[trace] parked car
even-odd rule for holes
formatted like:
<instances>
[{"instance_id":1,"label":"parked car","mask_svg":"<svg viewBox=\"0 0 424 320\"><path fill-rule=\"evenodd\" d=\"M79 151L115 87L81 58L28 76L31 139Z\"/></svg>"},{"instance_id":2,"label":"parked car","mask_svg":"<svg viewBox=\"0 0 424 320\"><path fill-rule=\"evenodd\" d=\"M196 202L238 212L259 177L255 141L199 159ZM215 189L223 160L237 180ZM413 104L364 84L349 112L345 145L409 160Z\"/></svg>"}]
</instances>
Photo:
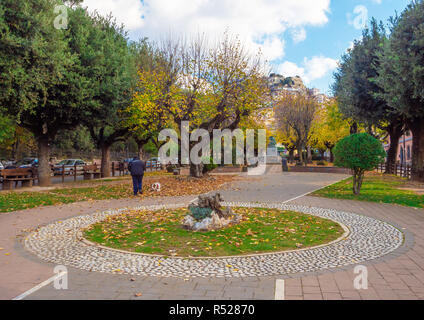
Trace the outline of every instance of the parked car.
<instances>
[{"instance_id":1,"label":"parked car","mask_svg":"<svg viewBox=\"0 0 424 320\"><path fill-rule=\"evenodd\" d=\"M0 162L0 170L3 170L5 168L1 161Z\"/></svg>"},{"instance_id":2,"label":"parked car","mask_svg":"<svg viewBox=\"0 0 424 320\"><path fill-rule=\"evenodd\" d=\"M54 175L62 175L63 168L65 170L64 174L67 175L73 175L74 173L75 167L77 170L82 170L85 165L86 167L86 163L83 160L79 159L66 159L53 166L53 171Z\"/></svg>"},{"instance_id":3,"label":"parked car","mask_svg":"<svg viewBox=\"0 0 424 320\"><path fill-rule=\"evenodd\" d=\"M25 158L23 159L18 161L13 164L8 165L4 168L7 169L28 168L34 168L38 167L38 159L36 158Z\"/></svg>"}]
</instances>

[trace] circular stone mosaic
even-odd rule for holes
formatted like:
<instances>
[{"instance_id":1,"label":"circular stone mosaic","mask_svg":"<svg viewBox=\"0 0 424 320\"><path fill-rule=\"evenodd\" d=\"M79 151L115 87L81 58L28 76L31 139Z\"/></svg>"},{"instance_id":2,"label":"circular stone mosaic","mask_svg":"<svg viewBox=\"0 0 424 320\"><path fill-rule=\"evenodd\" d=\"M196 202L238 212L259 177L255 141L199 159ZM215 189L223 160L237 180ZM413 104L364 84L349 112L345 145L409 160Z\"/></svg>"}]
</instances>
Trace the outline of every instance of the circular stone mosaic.
<instances>
[{"instance_id":1,"label":"circular stone mosaic","mask_svg":"<svg viewBox=\"0 0 424 320\"><path fill-rule=\"evenodd\" d=\"M27 249L45 261L91 271L113 273L121 273L135 275L185 278L194 277L233 277L272 276L317 271L356 264L381 257L397 249L403 242L403 233L390 224L372 218L351 213L326 209L278 204L224 203L229 206L238 207L273 208L300 212L332 220L346 226L350 232L348 236L338 241L326 245L308 249L276 253L271 253L248 256L241 256L214 258L181 258L175 257L167 258L136 253L124 252L89 244L81 238L81 230L112 215L122 214L126 209L96 213L89 215L76 217L48 225L30 234L25 240L24 244ZM152 206L132 208L138 210L154 210L186 207L180 203L180 205Z\"/></svg>"}]
</instances>

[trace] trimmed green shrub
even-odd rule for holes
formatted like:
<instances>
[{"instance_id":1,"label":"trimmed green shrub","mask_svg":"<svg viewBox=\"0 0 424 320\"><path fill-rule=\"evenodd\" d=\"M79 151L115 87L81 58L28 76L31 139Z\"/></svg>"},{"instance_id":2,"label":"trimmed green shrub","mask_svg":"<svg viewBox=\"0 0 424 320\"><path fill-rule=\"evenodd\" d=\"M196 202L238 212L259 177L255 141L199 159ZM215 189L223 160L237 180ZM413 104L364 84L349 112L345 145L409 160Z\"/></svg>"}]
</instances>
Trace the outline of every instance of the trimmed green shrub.
<instances>
[{"instance_id":1,"label":"trimmed green shrub","mask_svg":"<svg viewBox=\"0 0 424 320\"><path fill-rule=\"evenodd\" d=\"M364 174L366 171L370 171L376 168L380 164L384 162L386 155L381 142L370 135L366 133L358 133L346 137L339 142L334 149L335 161L335 166L352 169L353 173L353 192L355 195L359 195L363 180Z\"/></svg>"}]
</instances>

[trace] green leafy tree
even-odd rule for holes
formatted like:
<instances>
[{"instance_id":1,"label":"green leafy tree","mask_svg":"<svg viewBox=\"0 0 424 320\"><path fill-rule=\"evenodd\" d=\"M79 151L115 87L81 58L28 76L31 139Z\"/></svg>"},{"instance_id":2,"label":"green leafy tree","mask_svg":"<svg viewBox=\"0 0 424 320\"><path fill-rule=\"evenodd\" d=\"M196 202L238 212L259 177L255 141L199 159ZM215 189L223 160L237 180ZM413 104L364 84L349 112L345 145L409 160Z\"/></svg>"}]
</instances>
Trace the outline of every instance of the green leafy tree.
<instances>
[{"instance_id":1,"label":"green leafy tree","mask_svg":"<svg viewBox=\"0 0 424 320\"><path fill-rule=\"evenodd\" d=\"M69 31L54 28L54 22L57 15L54 10L58 2L49 0L31 0L23 1L1 0L0 8L0 107L20 125L33 133L38 145L39 171L39 185L45 186L50 184L49 145L54 138L59 129L74 127L80 121L84 111L83 103L85 81L78 72L78 57L72 53L68 44L69 37Z\"/></svg>"},{"instance_id":2,"label":"green leafy tree","mask_svg":"<svg viewBox=\"0 0 424 320\"><path fill-rule=\"evenodd\" d=\"M87 154L94 150L95 148L89 132L87 128L81 125L72 130L65 130L59 131L56 137L52 144L52 149L57 151L61 155L68 155L70 156L74 154L82 157L81 153L83 154Z\"/></svg>"},{"instance_id":3,"label":"green leafy tree","mask_svg":"<svg viewBox=\"0 0 424 320\"><path fill-rule=\"evenodd\" d=\"M404 118L391 107L381 95L383 90L374 79L379 76L378 67L380 62L379 57L383 50L383 44L387 39L386 30L382 24L373 19L370 28L365 29L361 40L355 41L354 46L349 52L342 57L342 61L337 72L335 74L335 82L333 86L333 90L338 101L340 110L346 118L350 118L368 128L368 132L374 135L373 126L386 131L390 137L390 147L387 155L388 169L392 168L392 164L395 164L398 148L399 140L403 133L404 127Z\"/></svg>"},{"instance_id":4,"label":"green leafy tree","mask_svg":"<svg viewBox=\"0 0 424 320\"><path fill-rule=\"evenodd\" d=\"M334 149L335 159L335 165L341 167L352 169L353 175L353 193L359 196L362 185L365 172L375 169L380 164L384 162L386 154L380 141L367 133L358 133L346 137L339 142Z\"/></svg>"},{"instance_id":5,"label":"green leafy tree","mask_svg":"<svg viewBox=\"0 0 424 320\"><path fill-rule=\"evenodd\" d=\"M80 71L88 81L89 87L88 97L83 101L87 111L81 122L87 127L96 146L102 153L101 172L103 177L110 177L110 148L115 142L125 141L129 130L125 123L127 115L125 110L131 103L133 91L136 81L136 71L135 54L132 46L128 42L127 35L122 26L118 26L112 16L103 17L96 13L90 16L84 9L77 8L78 18L70 21L70 28L73 32L71 45L75 50L80 58L82 68Z\"/></svg>"},{"instance_id":6,"label":"green leafy tree","mask_svg":"<svg viewBox=\"0 0 424 320\"><path fill-rule=\"evenodd\" d=\"M424 181L424 73L424 2L420 0L411 3L399 17L393 18L391 20L393 27L390 40L385 42L383 54L381 54L378 69L379 75L376 80L379 86L381 86L384 90L381 96L385 99L392 108L394 112L399 114L406 118L406 122L413 135L412 160L412 179L420 181Z\"/></svg>"},{"instance_id":7,"label":"green leafy tree","mask_svg":"<svg viewBox=\"0 0 424 320\"><path fill-rule=\"evenodd\" d=\"M10 118L6 117L5 117L0 114L0 145L1 145L3 149L13 138L14 132L15 130L14 123Z\"/></svg>"}]
</instances>

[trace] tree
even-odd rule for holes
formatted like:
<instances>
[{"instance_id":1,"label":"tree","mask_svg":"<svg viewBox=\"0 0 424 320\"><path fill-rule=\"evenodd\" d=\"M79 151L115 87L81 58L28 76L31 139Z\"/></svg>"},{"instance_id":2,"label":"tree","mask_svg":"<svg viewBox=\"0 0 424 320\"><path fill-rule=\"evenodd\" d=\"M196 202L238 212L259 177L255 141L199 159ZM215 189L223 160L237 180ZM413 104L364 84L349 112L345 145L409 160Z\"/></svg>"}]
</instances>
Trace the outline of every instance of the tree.
<instances>
[{"instance_id":1,"label":"tree","mask_svg":"<svg viewBox=\"0 0 424 320\"><path fill-rule=\"evenodd\" d=\"M3 149L6 144L6 146L13 140L14 132L15 132L14 123L10 118L6 117L5 117L0 114L0 147L1 145Z\"/></svg>"},{"instance_id":2,"label":"tree","mask_svg":"<svg viewBox=\"0 0 424 320\"><path fill-rule=\"evenodd\" d=\"M163 68L157 77L160 81L156 106L157 105L164 109L179 131L179 149L182 155L183 149L191 154L192 147L198 143L190 140L188 147L184 146L181 140L182 125L185 121L190 123L189 133L198 128L207 131L210 140L214 130L233 130L239 127L241 121L263 106L267 92L262 63L260 57L252 57L242 46L238 39L233 39L227 35L216 45L210 45L204 36L200 35L187 43L182 41L171 39L161 44L160 50ZM203 163L198 164L190 162L190 174L195 177L203 177Z\"/></svg>"},{"instance_id":3,"label":"tree","mask_svg":"<svg viewBox=\"0 0 424 320\"><path fill-rule=\"evenodd\" d=\"M295 144L300 158L300 162L303 162L306 167L307 164L307 158L303 156L303 151L306 147L310 139L310 135L319 105L316 99L308 93L300 92L298 93L284 92L277 97L275 112L278 130L285 132L286 137L294 136L295 138L294 144Z\"/></svg>"},{"instance_id":4,"label":"tree","mask_svg":"<svg viewBox=\"0 0 424 320\"><path fill-rule=\"evenodd\" d=\"M379 86L383 87L383 92L381 96L389 103L394 112L406 118L406 122L413 135L412 160L412 180L424 181L424 65L424 2L420 0L411 3L399 17L393 18L391 20L393 27L390 40L385 42L384 50L380 57L379 65L378 69L379 75L376 80Z\"/></svg>"},{"instance_id":5,"label":"tree","mask_svg":"<svg viewBox=\"0 0 424 320\"><path fill-rule=\"evenodd\" d=\"M116 142L125 140L129 130L125 122L127 115L125 111L131 103L137 75L134 48L128 44L127 35L122 26L118 26L112 16L103 17L96 13L85 20L87 27L87 35L82 40L78 47L82 61L85 66L83 72L90 80L91 88L90 99L85 101L90 107L86 115L82 120L88 129L93 140L97 147L102 153L101 172L103 177L110 177L110 148Z\"/></svg>"},{"instance_id":6,"label":"tree","mask_svg":"<svg viewBox=\"0 0 424 320\"><path fill-rule=\"evenodd\" d=\"M278 141L285 146L285 147L289 152L289 162L292 163L294 162L294 152L296 149L296 136L294 133L293 129L286 123L280 123L278 127L277 133L276 133Z\"/></svg>"},{"instance_id":7,"label":"tree","mask_svg":"<svg viewBox=\"0 0 424 320\"><path fill-rule=\"evenodd\" d=\"M164 91L166 91L166 80L167 76L166 71L163 67L161 56L157 48L147 42L147 38L143 40L135 46L138 53L136 62L138 67L138 81L135 90L132 102L126 110L128 116L125 123L137 144L140 158L143 158L143 148L150 141L156 143L160 131L165 127L168 120L167 113L165 112L161 98ZM160 142L156 146L160 148Z\"/></svg>"},{"instance_id":8,"label":"tree","mask_svg":"<svg viewBox=\"0 0 424 320\"><path fill-rule=\"evenodd\" d=\"M333 150L337 143L339 141L346 136L349 135L350 127L349 121L344 119L342 114L340 113L338 103L336 99L331 99L319 108L312 132L311 142L313 146L320 150L322 155L326 150L330 150L330 162L334 162L334 157Z\"/></svg>"},{"instance_id":9,"label":"tree","mask_svg":"<svg viewBox=\"0 0 424 320\"><path fill-rule=\"evenodd\" d=\"M0 4L0 107L16 120L18 124L33 133L38 145L38 152L39 164L38 173L40 186L46 186L50 184L49 145L60 128L72 128L80 121L84 111L82 102L85 97L85 82L78 72L78 64L77 57L72 54L68 45L68 39L69 31L56 29L53 24L56 17L54 11L55 2L48 0L33 0L23 1L3 0Z\"/></svg>"},{"instance_id":10,"label":"tree","mask_svg":"<svg viewBox=\"0 0 424 320\"><path fill-rule=\"evenodd\" d=\"M72 130L63 130L59 131L55 139L52 144L52 149L61 155L71 156L75 154L82 158L82 154L88 154L95 149L95 147L92 140L88 129L81 125Z\"/></svg>"},{"instance_id":11,"label":"tree","mask_svg":"<svg viewBox=\"0 0 424 320\"><path fill-rule=\"evenodd\" d=\"M390 137L390 147L387 154L388 174L396 162L399 140L404 131L404 118L398 112L393 112L393 108L381 96L383 90L375 80L380 75L378 70L380 62L379 58L382 52L383 45L387 40L386 29L374 19L371 22L371 29L365 29L361 40L355 41L353 48L348 51L343 57L338 70L335 74L335 82L333 86L333 91L339 102L340 111L344 114L346 118L350 118L357 122L364 125L367 129L368 133L373 134L373 125L381 129L387 131ZM353 130L354 134L358 130Z\"/></svg>"},{"instance_id":12,"label":"tree","mask_svg":"<svg viewBox=\"0 0 424 320\"><path fill-rule=\"evenodd\" d=\"M359 196L362 185L365 172L375 169L380 164L384 162L386 154L380 141L376 139L367 133L360 133L356 134L350 135L341 140L336 146L334 151L335 155L335 165L341 167L352 169L353 173L353 193Z\"/></svg>"}]
</instances>

